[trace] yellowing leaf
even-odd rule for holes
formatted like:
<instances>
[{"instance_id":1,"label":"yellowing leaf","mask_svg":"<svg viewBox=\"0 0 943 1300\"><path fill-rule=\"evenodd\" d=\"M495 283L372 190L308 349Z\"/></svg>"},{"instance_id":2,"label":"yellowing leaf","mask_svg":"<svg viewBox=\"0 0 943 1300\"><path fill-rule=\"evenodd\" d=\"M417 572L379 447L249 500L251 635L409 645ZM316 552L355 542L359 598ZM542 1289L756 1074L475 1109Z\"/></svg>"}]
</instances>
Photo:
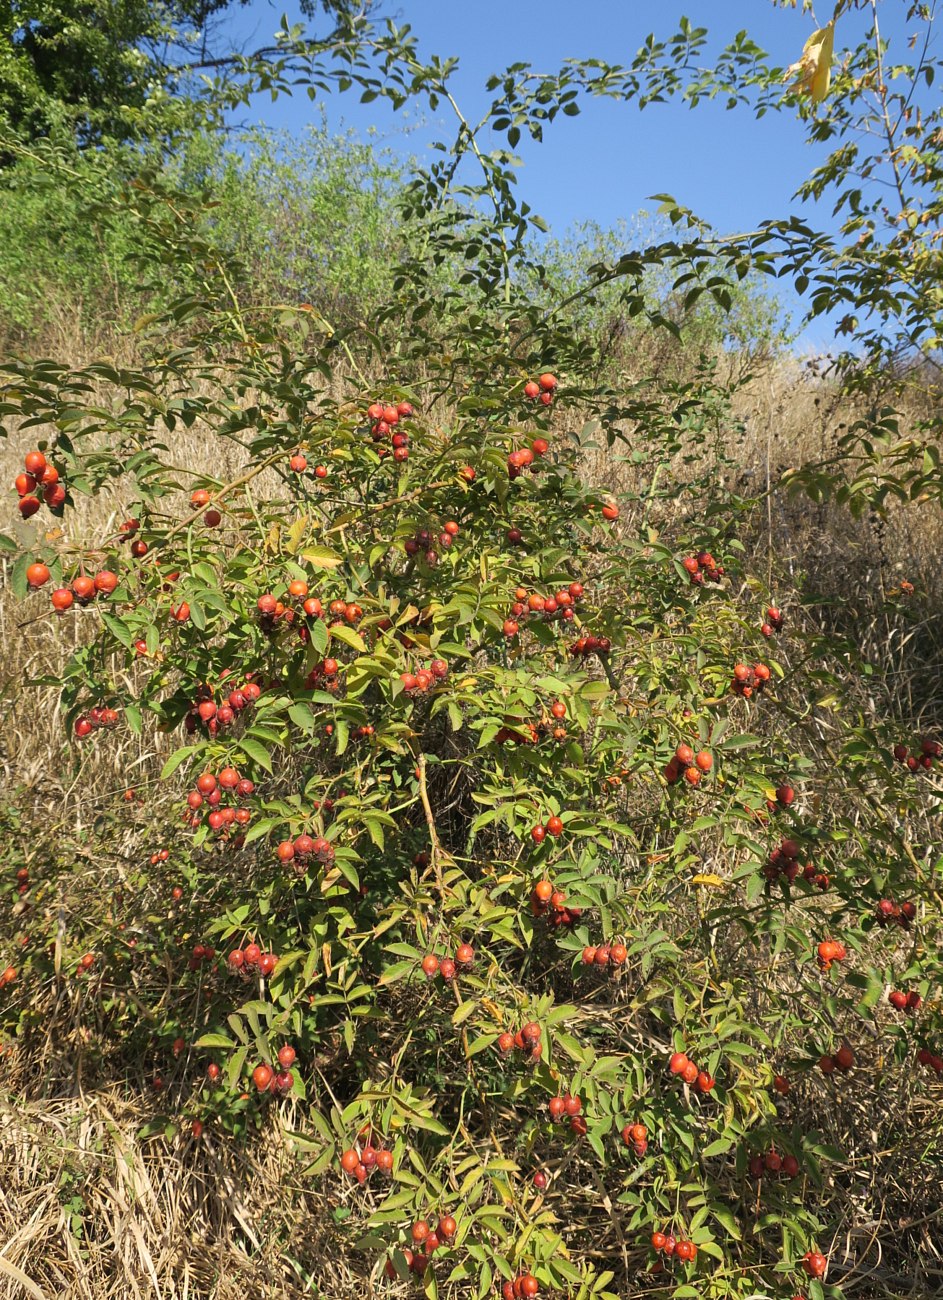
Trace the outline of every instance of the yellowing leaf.
<instances>
[{"instance_id":1,"label":"yellowing leaf","mask_svg":"<svg viewBox=\"0 0 943 1300\"><path fill-rule=\"evenodd\" d=\"M707 873L705 874L698 874L692 877L692 882L699 885L709 886L713 888L723 888L726 882L720 877L713 873Z\"/></svg>"},{"instance_id":2,"label":"yellowing leaf","mask_svg":"<svg viewBox=\"0 0 943 1300\"><path fill-rule=\"evenodd\" d=\"M285 548L290 554L294 554L298 549L300 545L308 526L308 520L306 515L300 515L292 524L289 528L285 544Z\"/></svg>"},{"instance_id":3,"label":"yellowing leaf","mask_svg":"<svg viewBox=\"0 0 943 1300\"><path fill-rule=\"evenodd\" d=\"M319 546L305 549L301 554L304 559L316 568L334 568L341 564L343 558L328 548Z\"/></svg>"},{"instance_id":4,"label":"yellowing leaf","mask_svg":"<svg viewBox=\"0 0 943 1300\"><path fill-rule=\"evenodd\" d=\"M800 60L789 67L786 71L784 81L798 80L798 89L817 103L824 99L829 90L831 65L833 56L834 18L826 27L816 30L805 43Z\"/></svg>"},{"instance_id":5,"label":"yellowing leaf","mask_svg":"<svg viewBox=\"0 0 943 1300\"><path fill-rule=\"evenodd\" d=\"M366 648L363 639L353 628L341 623L337 623L330 628L330 636L332 640L336 639L346 644L359 653L363 653Z\"/></svg>"}]
</instances>

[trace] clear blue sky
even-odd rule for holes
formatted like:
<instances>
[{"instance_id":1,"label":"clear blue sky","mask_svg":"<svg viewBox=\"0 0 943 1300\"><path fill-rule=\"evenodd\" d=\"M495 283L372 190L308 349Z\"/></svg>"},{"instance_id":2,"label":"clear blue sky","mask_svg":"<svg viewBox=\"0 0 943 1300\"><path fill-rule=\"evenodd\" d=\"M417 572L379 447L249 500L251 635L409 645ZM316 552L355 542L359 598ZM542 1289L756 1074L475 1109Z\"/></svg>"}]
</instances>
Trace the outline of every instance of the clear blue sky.
<instances>
[{"instance_id":1,"label":"clear blue sky","mask_svg":"<svg viewBox=\"0 0 943 1300\"><path fill-rule=\"evenodd\" d=\"M648 196L666 191L725 233L753 228L759 221L800 210L791 196L817 159L805 141L802 123L786 114L769 114L757 121L747 108L727 112L721 104L702 102L693 112L676 101L641 111L631 105L587 100L579 117L555 119L540 146L522 141L521 192L559 235L575 222L592 219L607 227L648 207ZM709 29L717 49L743 28L783 67L796 60L816 23L800 9L778 9L768 0L539 0L382 0L378 13L412 25L424 55L459 56L461 65L454 82L456 96L470 119L490 99L483 86L488 75L520 59L549 72L568 57L597 56L612 62L629 61L650 32L667 37L675 32L681 15ZM353 128L364 137L372 128L384 143L405 153L422 154L429 141L455 132L447 113L420 119L415 108L394 113L381 100L362 106L353 92L326 103L330 126ZM226 31L246 50L269 41L283 13L298 22L297 4L252 0L247 8L226 14ZM299 131L309 121L320 121L321 110L303 93L273 102L260 98L240 120ZM865 31L866 15L850 15L842 21L836 44L853 44L851 34ZM826 346L829 330L822 321L802 340L808 346ZM885 28L901 27L898 4L881 6ZM831 0L821 0L819 18L830 16ZM828 209L816 213L816 221L828 225Z\"/></svg>"}]
</instances>

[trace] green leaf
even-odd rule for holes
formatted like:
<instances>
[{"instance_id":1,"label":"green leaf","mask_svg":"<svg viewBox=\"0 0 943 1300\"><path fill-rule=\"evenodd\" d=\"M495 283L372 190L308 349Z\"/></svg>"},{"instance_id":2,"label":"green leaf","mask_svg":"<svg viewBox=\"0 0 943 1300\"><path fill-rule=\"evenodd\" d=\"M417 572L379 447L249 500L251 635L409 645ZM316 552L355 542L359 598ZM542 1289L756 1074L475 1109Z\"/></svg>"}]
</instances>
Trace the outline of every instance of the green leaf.
<instances>
[{"instance_id":1,"label":"green leaf","mask_svg":"<svg viewBox=\"0 0 943 1300\"><path fill-rule=\"evenodd\" d=\"M247 736L243 736L238 743L242 751L250 758L271 774L273 770L271 758L268 750L261 742L254 738Z\"/></svg>"},{"instance_id":2,"label":"green leaf","mask_svg":"<svg viewBox=\"0 0 943 1300\"><path fill-rule=\"evenodd\" d=\"M210 1032L203 1035L196 1041L195 1046L199 1047L214 1048L233 1049L236 1045L232 1039L222 1033L216 1032Z\"/></svg>"},{"instance_id":3,"label":"green leaf","mask_svg":"<svg viewBox=\"0 0 943 1300\"><path fill-rule=\"evenodd\" d=\"M199 750L203 748L202 743L189 746L183 747L174 752L166 762L161 770L160 779L165 780L170 776L190 757Z\"/></svg>"},{"instance_id":4,"label":"green leaf","mask_svg":"<svg viewBox=\"0 0 943 1300\"><path fill-rule=\"evenodd\" d=\"M101 620L111 633L115 640L120 642L128 650L134 650L134 639L130 631L120 619L116 619L113 614L105 614L104 609L101 613Z\"/></svg>"},{"instance_id":5,"label":"green leaf","mask_svg":"<svg viewBox=\"0 0 943 1300\"><path fill-rule=\"evenodd\" d=\"M329 630L330 638L339 640L360 653L364 653L366 649L363 639L354 629L341 622L332 626Z\"/></svg>"},{"instance_id":6,"label":"green leaf","mask_svg":"<svg viewBox=\"0 0 943 1300\"><path fill-rule=\"evenodd\" d=\"M312 734L315 728L314 716L310 705L301 702L291 705L288 711L289 718L302 730L308 734Z\"/></svg>"},{"instance_id":7,"label":"green leaf","mask_svg":"<svg viewBox=\"0 0 943 1300\"><path fill-rule=\"evenodd\" d=\"M469 999L460 1004L452 1014L452 1024L457 1027L461 1025L475 1013L478 1008L477 1001Z\"/></svg>"},{"instance_id":8,"label":"green leaf","mask_svg":"<svg viewBox=\"0 0 943 1300\"><path fill-rule=\"evenodd\" d=\"M319 656L323 656L328 644L329 638L328 630L324 622L319 619L313 624L310 630L310 644L314 650Z\"/></svg>"}]
</instances>

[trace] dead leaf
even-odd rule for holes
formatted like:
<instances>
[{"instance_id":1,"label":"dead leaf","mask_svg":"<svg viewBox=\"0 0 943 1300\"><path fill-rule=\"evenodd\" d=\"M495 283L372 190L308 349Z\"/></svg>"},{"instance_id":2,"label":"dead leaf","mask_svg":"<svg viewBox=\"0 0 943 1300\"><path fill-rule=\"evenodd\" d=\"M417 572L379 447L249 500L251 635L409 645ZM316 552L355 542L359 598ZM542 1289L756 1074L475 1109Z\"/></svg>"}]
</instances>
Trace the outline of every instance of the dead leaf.
<instances>
[{"instance_id":1,"label":"dead leaf","mask_svg":"<svg viewBox=\"0 0 943 1300\"><path fill-rule=\"evenodd\" d=\"M787 68L783 81L798 81L798 89L817 103L824 99L829 89L834 37L834 18L826 27L816 30L805 43L800 60Z\"/></svg>"}]
</instances>

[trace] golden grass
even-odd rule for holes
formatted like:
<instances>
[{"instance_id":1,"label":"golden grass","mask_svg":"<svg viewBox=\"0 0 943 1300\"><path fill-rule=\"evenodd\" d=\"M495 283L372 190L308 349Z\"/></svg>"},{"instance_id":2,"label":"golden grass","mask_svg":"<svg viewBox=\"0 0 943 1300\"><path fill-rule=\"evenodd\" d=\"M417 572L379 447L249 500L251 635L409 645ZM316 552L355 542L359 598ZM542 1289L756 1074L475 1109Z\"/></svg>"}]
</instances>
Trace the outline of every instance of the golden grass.
<instances>
[{"instance_id":1,"label":"golden grass","mask_svg":"<svg viewBox=\"0 0 943 1300\"><path fill-rule=\"evenodd\" d=\"M348 1270L329 1258L329 1215L323 1199L301 1185L284 1130L276 1121L248 1151L217 1139L209 1131L197 1141L185 1132L170 1140L137 1136L146 1114L115 1089L23 1105L0 1100L0 1158L4 1172L4 1195L0 1201L0 1293L5 1300L146 1300L248 1300L276 1300L329 1295L341 1300L362 1292ZM321 1291L304 1279L316 1263Z\"/></svg>"}]
</instances>

